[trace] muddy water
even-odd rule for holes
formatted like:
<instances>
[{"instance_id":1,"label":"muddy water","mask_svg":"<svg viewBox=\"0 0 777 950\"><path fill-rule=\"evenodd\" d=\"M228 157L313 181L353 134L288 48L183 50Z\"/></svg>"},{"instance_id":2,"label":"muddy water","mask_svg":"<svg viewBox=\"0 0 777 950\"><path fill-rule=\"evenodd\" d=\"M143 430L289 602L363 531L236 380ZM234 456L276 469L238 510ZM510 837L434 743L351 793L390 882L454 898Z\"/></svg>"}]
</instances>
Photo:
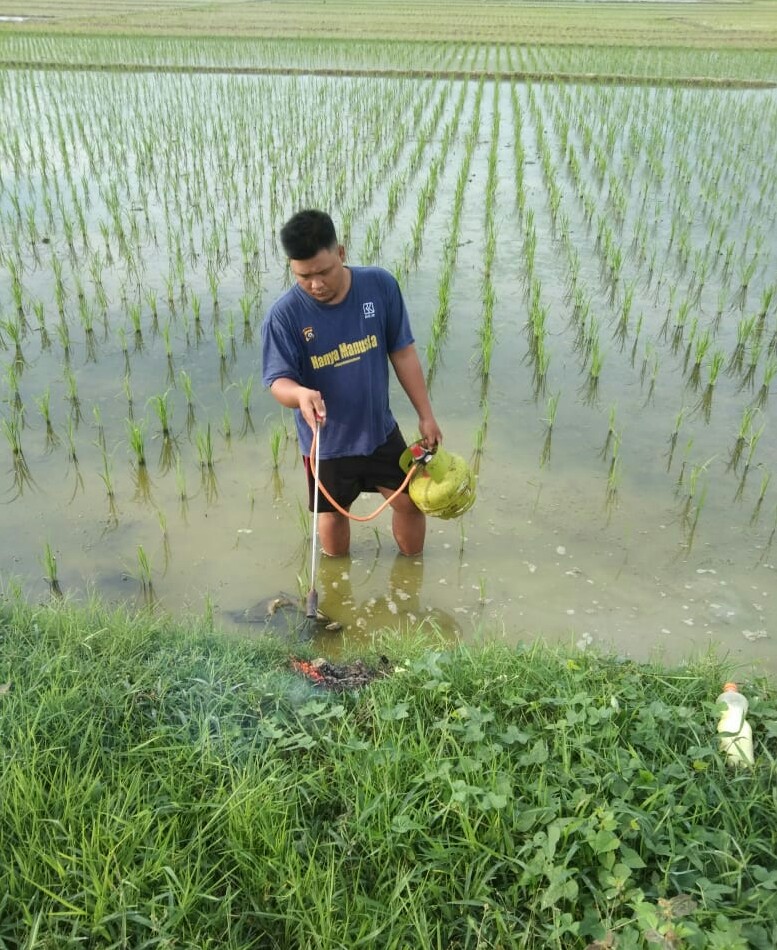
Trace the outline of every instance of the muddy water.
<instances>
[{"instance_id":1,"label":"muddy water","mask_svg":"<svg viewBox=\"0 0 777 950\"><path fill-rule=\"evenodd\" d=\"M336 654L343 643L366 642L381 627L425 628L452 639L546 640L674 661L714 647L749 669L777 669L774 530L777 516L775 484L762 484L777 464L769 401L754 415L753 432L764 426L749 469L730 459L744 409L755 393L735 374L721 373L708 418L683 366L683 355L660 330L666 314L687 293L690 278L667 249L675 197L666 183L649 192L648 253L660 249L661 273L649 280L647 261L628 256L614 300L602 280L596 231L565 178L563 199L582 277L600 322L604 365L596 393L575 344L565 252L553 228L541 164L538 116L543 116L560 182L564 157L550 120L557 100L551 86L532 104L526 88L520 87L526 209L533 211L538 238L536 271L548 317L550 363L545 391L535 392L525 336L530 304L524 270L524 223L515 212L515 134L508 88L486 85L464 204L448 331L431 393L449 450L470 458L482 430L477 506L459 522L429 521L426 553L419 560L397 557L387 516L354 528L351 557L322 561L316 584L322 609L343 624L342 633L322 636L321 650ZM126 203L121 214L138 226L137 266L129 267L110 223L111 265L99 224L111 221L105 198L116 175L115 154L80 162L74 182L92 181L87 218L91 245L69 252L60 211L48 228L39 155L23 167L3 155L2 250L12 260L17 232L27 321L18 365L8 329L2 331L3 421L13 423L16 385L23 408L21 439L28 475L3 440L2 581L40 599L48 594L42 561L46 543L56 553L60 584L77 599L93 590L112 600L142 603L140 547L150 562L154 598L173 614L212 614L223 627L253 634L229 616L279 591L304 594L309 584L310 528L292 422L260 387L259 326L265 307L284 287L283 267L270 237L290 208L259 170L250 197L223 194L223 158L211 123L214 114L259 169L268 144L239 139L249 118L282 139L281 109L256 120L254 97L288 95L289 127L311 93L333 107L357 108L358 95L341 101L337 83L198 80L198 93L208 107L185 112L180 78L55 77L34 77L40 113L19 122L49 135L42 107L55 90L68 116L84 96L107 123L118 108L134 116L118 146L132 170L127 187L140 191L152 173L135 167L144 103L164 105L153 174L161 195L178 193L203 213L164 211L162 198L149 202L148 219ZM403 281L421 354L430 338L457 177L474 112L475 86L468 89L424 233L423 253ZM759 263L744 308L729 298L713 339L730 359L741 318L753 311L775 272L775 250L765 238L774 223L774 209L746 192L722 154L720 179L741 196L724 227L741 254L759 245ZM497 343L488 381L477 377L485 228L483 201L495 107L499 109L494 322ZM380 261L393 268L405 258L419 190L460 93L454 83L418 169L407 171L407 191L393 226L385 225ZM642 102L645 138L669 102L678 117L725 95L747 130L755 112L774 121L775 97L699 92L694 99L660 91ZM169 115L179 123L175 136L198 142L202 160L186 186L163 170ZM351 260L362 260L369 221L385 215L392 166L352 215ZM710 274L694 308L700 327L712 326L725 280L719 269ZM209 297L207 240L227 232L230 259L219 263L218 309ZM66 355L58 325L53 256L64 265L71 347ZM50 242L31 244L15 216L12 192L31 207ZM633 313L624 345L612 335L625 282L635 283ZM372 152L344 154L352 193L359 193ZM260 236L258 273L247 274L239 246L247 227ZM172 411L172 442L165 444L151 399L167 393ZM71 189L53 137L48 191ZM128 441L130 420L143 427L148 465L140 467ZM176 274L173 306L166 299L178 239L184 260L183 294ZM401 83L381 83L409 124L415 95L403 103ZM777 321L773 303L766 316L756 389ZM392 402L407 437L414 435L413 413L398 391ZM85 334L76 292L79 277L94 318L94 334ZM49 386L56 445L49 442L38 404ZM8 265L0 289L4 321L16 312ZM593 91L572 91L572 114L590 114ZM4 88L10 116L31 90L19 85ZM99 252L107 304L104 310L91 275ZM698 219L689 237L698 254L705 245L704 219ZM588 169L591 191L604 209L608 191ZM49 346L37 325L33 302L44 302ZM309 197L337 209L338 202L321 183ZM631 201L622 230L624 245L639 216ZM548 433L547 398L559 393L556 423ZM397 168L407 163L416 140L411 134L398 153ZM613 418L618 457L615 479L608 482L615 450L608 429ZM128 314L133 302L142 308L140 337ZM706 123L721 122L726 109L715 100ZM238 301L245 294L255 301L246 324ZM419 125L446 88L436 83ZM680 410L683 422L670 460L670 439ZM181 371L191 379L194 402L188 407ZM310 147L318 160L330 140L324 136ZM703 123L691 145L705 155ZM242 401L249 378L255 379L246 416ZM209 424L212 468L202 461ZM270 448L273 432L280 433L277 467ZM614 158L613 171L627 183L628 170ZM355 510L367 513L376 499L361 498ZM622 90L605 110L638 93ZM681 154L667 144L666 167ZM152 315L148 292L157 294L157 318ZM627 152L627 127L616 151ZM582 153L582 133L569 136Z\"/></svg>"}]
</instances>

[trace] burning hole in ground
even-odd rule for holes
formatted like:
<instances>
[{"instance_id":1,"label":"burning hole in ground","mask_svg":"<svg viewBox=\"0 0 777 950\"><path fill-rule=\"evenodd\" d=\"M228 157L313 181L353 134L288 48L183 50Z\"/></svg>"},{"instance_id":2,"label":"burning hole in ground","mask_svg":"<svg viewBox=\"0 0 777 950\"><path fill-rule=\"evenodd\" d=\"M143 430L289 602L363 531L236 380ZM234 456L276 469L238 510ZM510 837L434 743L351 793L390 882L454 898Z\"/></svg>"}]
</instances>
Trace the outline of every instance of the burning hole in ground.
<instances>
[{"instance_id":1,"label":"burning hole in ground","mask_svg":"<svg viewBox=\"0 0 777 950\"><path fill-rule=\"evenodd\" d=\"M393 670L393 666L387 657L382 655L378 660L377 666L369 666L360 658L341 664L334 664L321 657L309 661L291 657L290 662L291 669L306 679L315 686L325 690L340 691L358 689L369 684L373 681L389 676Z\"/></svg>"}]
</instances>

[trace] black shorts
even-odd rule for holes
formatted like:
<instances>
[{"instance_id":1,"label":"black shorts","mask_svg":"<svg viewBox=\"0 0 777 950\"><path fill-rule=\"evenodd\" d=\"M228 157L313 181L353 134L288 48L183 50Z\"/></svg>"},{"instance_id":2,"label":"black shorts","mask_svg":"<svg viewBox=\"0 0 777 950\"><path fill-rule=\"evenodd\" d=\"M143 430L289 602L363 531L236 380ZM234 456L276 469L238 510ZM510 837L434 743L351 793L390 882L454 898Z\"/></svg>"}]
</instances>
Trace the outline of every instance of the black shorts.
<instances>
[{"instance_id":1,"label":"black shorts","mask_svg":"<svg viewBox=\"0 0 777 950\"><path fill-rule=\"evenodd\" d=\"M343 508L348 509L361 492L377 492L380 487L397 490L406 476L399 465L399 458L407 446L397 425L386 441L369 456L348 456L319 460L319 481ZM309 493L309 510L313 512L315 484L309 458L304 457ZM336 510L321 492L319 492L318 512L332 512Z\"/></svg>"}]
</instances>

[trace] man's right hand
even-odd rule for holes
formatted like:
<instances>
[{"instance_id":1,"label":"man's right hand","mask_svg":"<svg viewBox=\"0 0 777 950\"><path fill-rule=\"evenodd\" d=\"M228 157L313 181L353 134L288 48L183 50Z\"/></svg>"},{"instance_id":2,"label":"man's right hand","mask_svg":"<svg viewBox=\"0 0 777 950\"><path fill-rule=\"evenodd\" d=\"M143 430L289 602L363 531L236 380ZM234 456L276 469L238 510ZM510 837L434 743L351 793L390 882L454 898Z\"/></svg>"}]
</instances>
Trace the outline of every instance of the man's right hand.
<instances>
[{"instance_id":1,"label":"man's right hand","mask_svg":"<svg viewBox=\"0 0 777 950\"><path fill-rule=\"evenodd\" d=\"M301 388L298 407L303 417L314 433L316 430L317 422L323 426L326 421L326 411L324 402L319 391L309 389Z\"/></svg>"},{"instance_id":2,"label":"man's right hand","mask_svg":"<svg viewBox=\"0 0 777 950\"><path fill-rule=\"evenodd\" d=\"M324 402L320 392L302 386L292 379L284 378L279 378L272 383L270 390L273 395L280 403L288 408L299 409L307 424L315 433L317 420L323 426L326 420L326 411Z\"/></svg>"}]
</instances>

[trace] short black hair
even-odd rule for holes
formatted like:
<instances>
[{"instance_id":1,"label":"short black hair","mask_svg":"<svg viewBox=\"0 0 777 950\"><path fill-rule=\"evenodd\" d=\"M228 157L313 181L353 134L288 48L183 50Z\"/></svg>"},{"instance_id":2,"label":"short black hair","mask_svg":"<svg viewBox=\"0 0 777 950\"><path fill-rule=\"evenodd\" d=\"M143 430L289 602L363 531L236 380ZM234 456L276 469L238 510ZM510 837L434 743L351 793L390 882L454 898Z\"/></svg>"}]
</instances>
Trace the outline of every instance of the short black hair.
<instances>
[{"instance_id":1,"label":"short black hair","mask_svg":"<svg viewBox=\"0 0 777 950\"><path fill-rule=\"evenodd\" d=\"M337 246L337 235L332 219L328 213L314 209L304 209L293 215L280 230L281 243L289 260L307 260L317 255L321 250L332 249Z\"/></svg>"}]
</instances>

